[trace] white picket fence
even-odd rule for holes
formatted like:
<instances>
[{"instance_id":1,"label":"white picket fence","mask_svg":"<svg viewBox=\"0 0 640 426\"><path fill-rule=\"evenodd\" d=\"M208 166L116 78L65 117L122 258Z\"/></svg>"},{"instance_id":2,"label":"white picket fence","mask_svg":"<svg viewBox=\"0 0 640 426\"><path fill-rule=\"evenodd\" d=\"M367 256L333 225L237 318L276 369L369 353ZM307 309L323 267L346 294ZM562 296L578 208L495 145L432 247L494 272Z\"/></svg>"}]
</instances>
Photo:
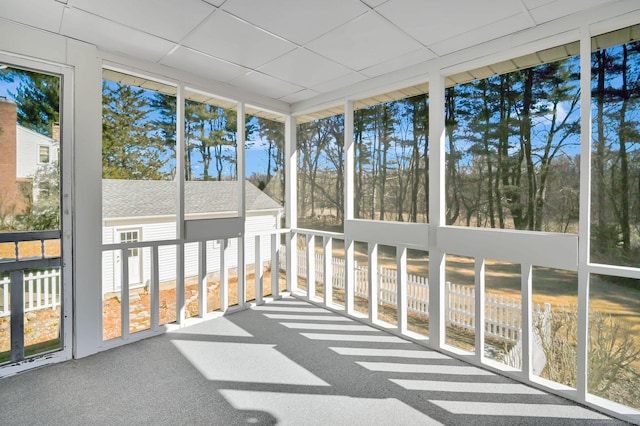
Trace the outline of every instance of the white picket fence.
<instances>
[{"instance_id":1,"label":"white picket fence","mask_svg":"<svg viewBox=\"0 0 640 426\"><path fill-rule=\"evenodd\" d=\"M515 344L520 341L522 325L521 321L522 309L520 300L505 297L502 295L485 292L485 336L494 338ZM445 290L445 317L447 325L459 327L471 331L475 331L475 289L447 282ZM407 278L407 310L412 313L428 316L429 296L428 278L409 274ZM379 267L378 274L378 300L382 303L397 305L397 275L396 270ZM366 266L359 266L355 261L355 287L354 291L356 296L368 297L368 271ZM333 288L344 289L344 259L333 257L332 262L333 277L332 281ZM323 269L324 259L323 254L315 253L315 267L316 283L324 283ZM299 277L306 277L306 250L298 250L298 269L297 273ZM285 265L286 254L283 246L281 250L281 265ZM539 306L534 310L533 315L539 315L543 312Z\"/></svg>"},{"instance_id":2,"label":"white picket fence","mask_svg":"<svg viewBox=\"0 0 640 426\"><path fill-rule=\"evenodd\" d=\"M24 313L49 308L54 308L60 305L60 269L53 269L49 270L44 270L32 271L24 274ZM9 276L0 277L0 317L5 317L10 315L10 281Z\"/></svg>"}]
</instances>

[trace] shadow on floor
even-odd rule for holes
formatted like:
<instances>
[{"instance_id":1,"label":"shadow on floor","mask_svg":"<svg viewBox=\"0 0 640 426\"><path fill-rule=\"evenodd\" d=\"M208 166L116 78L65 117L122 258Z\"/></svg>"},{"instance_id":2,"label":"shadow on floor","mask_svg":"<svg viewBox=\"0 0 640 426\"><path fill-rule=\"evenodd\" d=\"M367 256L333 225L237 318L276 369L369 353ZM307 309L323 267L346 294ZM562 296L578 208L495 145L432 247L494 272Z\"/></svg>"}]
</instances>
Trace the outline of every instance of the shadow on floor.
<instances>
[{"instance_id":1,"label":"shadow on floor","mask_svg":"<svg viewBox=\"0 0 640 426\"><path fill-rule=\"evenodd\" d=\"M615 425L623 423L565 400L462 362L299 300L287 298L88 357L29 372L0 381L0 425L117 425L121 424L262 425L470 425L480 424L503 425L525 424L538 425Z\"/></svg>"}]
</instances>

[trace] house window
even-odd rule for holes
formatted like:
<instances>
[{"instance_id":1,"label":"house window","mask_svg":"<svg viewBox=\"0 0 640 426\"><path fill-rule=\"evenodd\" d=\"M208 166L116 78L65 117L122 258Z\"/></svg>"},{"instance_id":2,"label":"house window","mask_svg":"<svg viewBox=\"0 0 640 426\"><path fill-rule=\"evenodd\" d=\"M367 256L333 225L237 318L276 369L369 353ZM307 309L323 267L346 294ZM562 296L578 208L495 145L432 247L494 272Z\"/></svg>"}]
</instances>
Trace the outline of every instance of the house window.
<instances>
[{"instance_id":1,"label":"house window","mask_svg":"<svg viewBox=\"0 0 640 426\"><path fill-rule=\"evenodd\" d=\"M50 147L45 145L41 145L38 147L39 163L44 164L48 164L50 161Z\"/></svg>"},{"instance_id":2,"label":"house window","mask_svg":"<svg viewBox=\"0 0 640 426\"><path fill-rule=\"evenodd\" d=\"M126 231L120 232L120 242L124 243L135 242L139 241L139 230L132 230L130 231ZM129 251L129 257L137 257L139 248L130 248Z\"/></svg>"}]
</instances>

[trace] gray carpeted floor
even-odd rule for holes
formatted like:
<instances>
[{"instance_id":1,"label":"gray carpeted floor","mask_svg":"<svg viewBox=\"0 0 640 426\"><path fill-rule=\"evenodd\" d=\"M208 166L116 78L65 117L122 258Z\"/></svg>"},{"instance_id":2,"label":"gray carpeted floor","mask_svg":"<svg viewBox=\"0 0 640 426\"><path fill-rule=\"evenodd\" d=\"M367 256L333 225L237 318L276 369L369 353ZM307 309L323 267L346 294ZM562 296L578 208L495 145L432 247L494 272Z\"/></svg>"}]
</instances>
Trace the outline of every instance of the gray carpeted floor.
<instances>
[{"instance_id":1,"label":"gray carpeted floor","mask_svg":"<svg viewBox=\"0 0 640 426\"><path fill-rule=\"evenodd\" d=\"M464 363L301 301L289 298L206 322L158 337L104 352L84 359L70 361L0 380L0 425L395 425L516 425L615 425L623 423L559 398Z\"/></svg>"}]
</instances>

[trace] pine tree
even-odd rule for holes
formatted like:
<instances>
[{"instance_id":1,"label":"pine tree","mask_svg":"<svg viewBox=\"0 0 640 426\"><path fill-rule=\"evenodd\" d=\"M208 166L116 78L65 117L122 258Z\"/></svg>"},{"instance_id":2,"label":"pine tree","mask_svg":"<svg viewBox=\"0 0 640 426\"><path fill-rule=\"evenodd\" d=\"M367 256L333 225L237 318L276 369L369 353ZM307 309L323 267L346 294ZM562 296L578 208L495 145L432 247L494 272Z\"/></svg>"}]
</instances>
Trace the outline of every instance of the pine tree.
<instances>
[{"instance_id":1,"label":"pine tree","mask_svg":"<svg viewBox=\"0 0 640 426\"><path fill-rule=\"evenodd\" d=\"M150 110L150 97L144 90L121 84L109 82L103 82L103 117L102 121L103 135L102 155L103 161L103 178L116 179L164 179L170 176L165 167L167 160L163 150L164 139L155 131L149 116Z\"/></svg>"},{"instance_id":2,"label":"pine tree","mask_svg":"<svg viewBox=\"0 0 640 426\"><path fill-rule=\"evenodd\" d=\"M60 103L60 77L36 72L9 68L2 73L0 79L11 82L20 81L15 92L8 92L17 104L17 112L18 124L43 135L52 136L52 125L60 121L59 109Z\"/></svg>"}]
</instances>

